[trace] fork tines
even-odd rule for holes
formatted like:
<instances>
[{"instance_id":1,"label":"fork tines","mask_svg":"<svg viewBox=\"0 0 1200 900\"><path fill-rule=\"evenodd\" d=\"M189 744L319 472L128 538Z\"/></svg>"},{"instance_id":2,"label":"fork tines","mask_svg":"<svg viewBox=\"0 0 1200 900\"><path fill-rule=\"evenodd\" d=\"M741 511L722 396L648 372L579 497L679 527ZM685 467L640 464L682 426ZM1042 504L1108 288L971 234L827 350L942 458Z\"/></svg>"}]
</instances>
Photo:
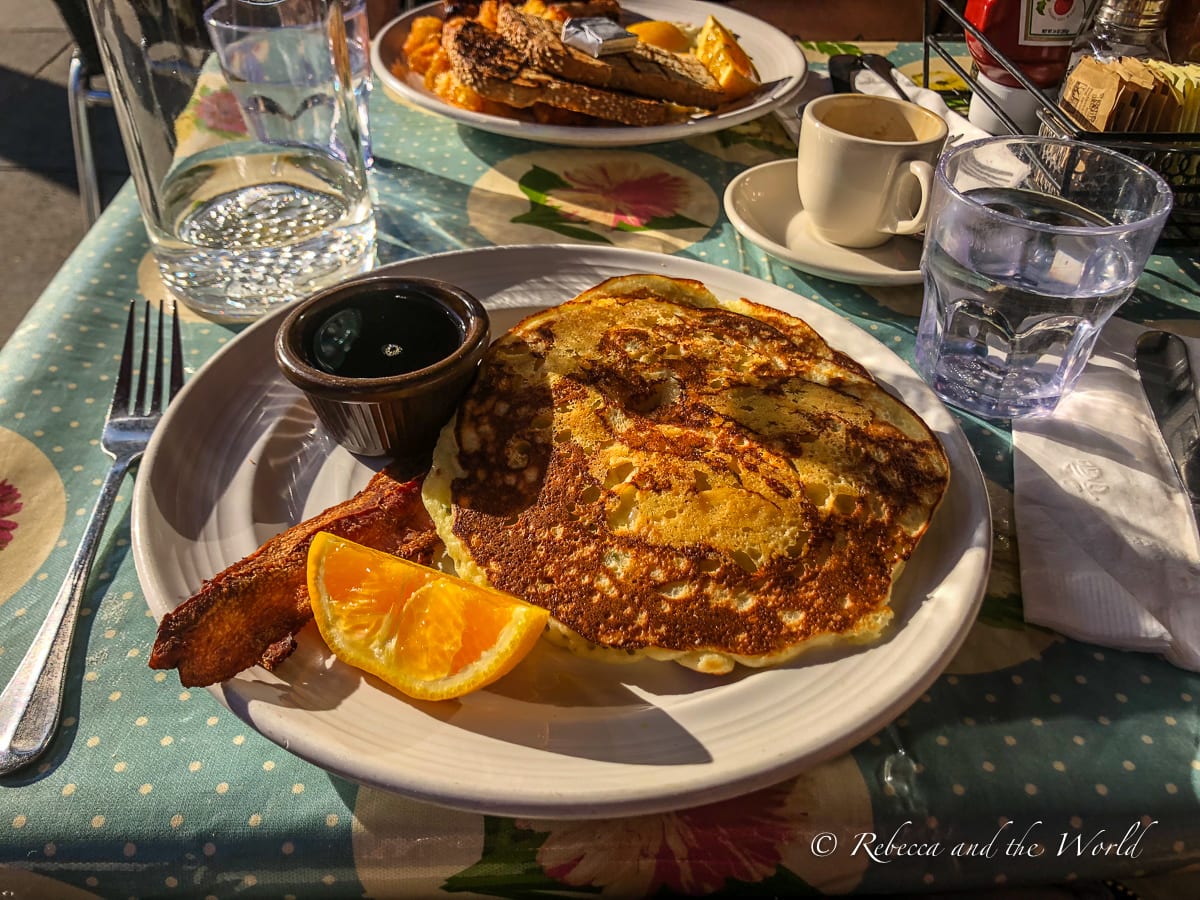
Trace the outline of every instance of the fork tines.
<instances>
[{"instance_id":1,"label":"fork tines","mask_svg":"<svg viewBox=\"0 0 1200 900\"><path fill-rule=\"evenodd\" d=\"M164 304L159 305L157 315L157 327L153 336L155 343L153 373L150 372L151 320L153 310L148 299L144 301L144 310L138 371L140 375L132 410L129 404L132 386L136 323L138 313L136 300L130 301L122 353L113 396L112 411L113 415L151 415L159 413L182 386L184 378L181 335L176 304L172 302L171 323L170 374L168 383L164 383ZM149 406L146 402L148 389L150 393Z\"/></svg>"}]
</instances>

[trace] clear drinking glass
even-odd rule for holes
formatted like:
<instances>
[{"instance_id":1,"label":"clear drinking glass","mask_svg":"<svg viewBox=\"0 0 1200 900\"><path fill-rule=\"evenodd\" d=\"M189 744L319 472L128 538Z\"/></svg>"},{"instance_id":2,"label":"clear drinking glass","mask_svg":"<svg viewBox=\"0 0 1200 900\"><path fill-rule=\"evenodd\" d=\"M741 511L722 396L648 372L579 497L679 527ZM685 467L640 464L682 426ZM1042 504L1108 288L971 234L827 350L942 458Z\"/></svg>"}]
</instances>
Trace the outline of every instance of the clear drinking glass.
<instances>
[{"instance_id":1,"label":"clear drinking glass","mask_svg":"<svg viewBox=\"0 0 1200 900\"><path fill-rule=\"evenodd\" d=\"M375 232L342 7L338 0L221 0L205 10L194 0L89 0L121 131L154 255L166 286L188 306L218 321L245 321L374 265Z\"/></svg>"},{"instance_id":2,"label":"clear drinking glass","mask_svg":"<svg viewBox=\"0 0 1200 900\"><path fill-rule=\"evenodd\" d=\"M366 0L341 0L342 4L346 38L349 54L352 87L357 107L361 133L361 142L364 161L369 169L374 163L370 135L368 102L372 87L369 50L369 22L367 13Z\"/></svg>"},{"instance_id":3,"label":"clear drinking glass","mask_svg":"<svg viewBox=\"0 0 1200 900\"><path fill-rule=\"evenodd\" d=\"M990 419L1050 413L1081 374L1102 326L1132 292L1172 207L1172 194L1166 182L1153 170L1125 155L1088 143L1041 137L1001 137L968 143L947 152L937 167L922 261L925 291L916 347L916 364L923 377L946 402Z\"/></svg>"}]
</instances>

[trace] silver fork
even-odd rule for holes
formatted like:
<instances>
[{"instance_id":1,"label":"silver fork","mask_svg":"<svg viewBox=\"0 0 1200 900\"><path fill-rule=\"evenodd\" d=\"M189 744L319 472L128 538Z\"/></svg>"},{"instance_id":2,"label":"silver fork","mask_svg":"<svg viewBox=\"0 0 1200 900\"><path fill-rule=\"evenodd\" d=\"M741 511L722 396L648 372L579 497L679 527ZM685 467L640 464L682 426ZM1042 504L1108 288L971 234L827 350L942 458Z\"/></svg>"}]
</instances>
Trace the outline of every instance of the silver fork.
<instances>
[{"instance_id":1,"label":"silver fork","mask_svg":"<svg viewBox=\"0 0 1200 900\"><path fill-rule=\"evenodd\" d=\"M114 458L65 580L33 642L0 698L0 775L15 771L37 759L51 742L61 711L67 665L78 613L107 518L129 467L142 456L164 409L183 384L183 363L177 310L172 309L169 383L164 383L164 315L161 305L158 311L157 334L152 374L150 369L151 309L146 301L135 399L133 388L137 302L131 300L120 364L112 400L102 432L101 447Z\"/></svg>"}]
</instances>

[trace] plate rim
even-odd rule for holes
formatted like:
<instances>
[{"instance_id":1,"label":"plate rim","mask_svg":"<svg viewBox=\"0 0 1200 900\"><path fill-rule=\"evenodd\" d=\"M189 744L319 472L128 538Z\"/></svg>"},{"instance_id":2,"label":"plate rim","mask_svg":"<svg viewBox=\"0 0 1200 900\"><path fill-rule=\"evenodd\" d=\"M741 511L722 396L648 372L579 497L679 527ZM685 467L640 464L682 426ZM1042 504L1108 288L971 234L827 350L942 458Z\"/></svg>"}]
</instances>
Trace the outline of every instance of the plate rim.
<instances>
[{"instance_id":1,"label":"plate rim","mask_svg":"<svg viewBox=\"0 0 1200 900\"><path fill-rule=\"evenodd\" d=\"M665 812L730 798L775 783L850 749L901 714L937 679L967 636L985 595L992 551L989 503L981 469L962 429L941 402L893 351L840 313L795 294L800 307L822 311L818 318L841 321L847 333L864 340L872 356L880 353L893 358L915 379L924 401L940 411L941 429L931 424L959 469L953 471L950 490L959 491L969 507L981 506L981 517L966 530L972 532L965 545L973 562L973 591L960 605L952 632L936 653L922 662L923 670L900 689L868 698L867 710L857 717L857 726L799 755L775 749L772 755L726 776L699 778L692 782L641 792L611 791L588 800L546 792L535 798L513 796L481 779L450 784L445 777L427 786L360 760L345 760L319 734L289 727L287 712L238 693L238 679L207 688L220 702L263 736L318 767L351 780L443 806L483 814L561 819L593 818ZM284 313L282 309L259 320L220 348L191 378L156 430L134 488L131 544L139 582L156 621L173 605L161 602L162 586L145 535L152 533L151 500L147 495L160 449L169 439L171 418L187 408L186 396L202 387L222 365L223 358L276 324ZM380 269L401 270L452 263L459 257L577 254L582 265L598 257L621 272L636 263L644 271L684 268L683 278L707 271L728 280L785 290L746 273L687 258L620 248L581 248L572 244L530 244L456 250L391 264Z\"/></svg>"},{"instance_id":2,"label":"plate rim","mask_svg":"<svg viewBox=\"0 0 1200 900\"><path fill-rule=\"evenodd\" d=\"M912 270L894 270L890 273L881 272L877 275L834 264L824 264L799 257L788 248L752 226L742 217L735 204L736 196L747 181L769 168L798 167L798 161L794 156L758 164L746 169L734 176L724 190L722 200L723 209L733 228L761 250L784 264L803 272L843 283L871 286L902 286L921 284L924 277L919 265ZM851 253L847 248L834 248L843 253Z\"/></svg>"},{"instance_id":3,"label":"plate rim","mask_svg":"<svg viewBox=\"0 0 1200 900\"><path fill-rule=\"evenodd\" d=\"M431 14L441 3L435 0L399 15L385 23L371 39L369 51L372 70L386 89L423 110L489 133L564 146L595 147L633 147L704 135L753 120L769 113L798 97L809 75L809 64L802 50L787 34L769 23L738 10L699 0L624 0L622 6L633 12L651 8L693 10L696 16L720 13L720 21L739 34L737 25L750 28L777 43L782 38L793 50L785 63L789 68L798 64L799 71L787 76L771 95L743 109L689 122L652 126L583 126L545 125L504 118L451 106L427 91L421 90L394 75L382 55L386 35L394 28L407 24L419 16Z\"/></svg>"}]
</instances>

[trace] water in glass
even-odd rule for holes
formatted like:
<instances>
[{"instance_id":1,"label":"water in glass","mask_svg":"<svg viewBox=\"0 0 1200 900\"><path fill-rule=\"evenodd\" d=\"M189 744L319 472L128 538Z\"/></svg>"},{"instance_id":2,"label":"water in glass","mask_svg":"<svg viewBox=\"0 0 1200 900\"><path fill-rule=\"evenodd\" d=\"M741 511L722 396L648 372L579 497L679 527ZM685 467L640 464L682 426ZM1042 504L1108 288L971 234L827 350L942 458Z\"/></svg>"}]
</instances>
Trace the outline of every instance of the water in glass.
<instances>
[{"instance_id":1,"label":"water in glass","mask_svg":"<svg viewBox=\"0 0 1200 900\"><path fill-rule=\"evenodd\" d=\"M345 7L337 0L219 0L206 6L200 22L196 0L161 0L150 15L141 0L88 0L152 250L167 289L192 309L215 320L244 321L374 266L375 226L367 179L358 109L369 90L362 0ZM346 41L346 29L357 29L354 52Z\"/></svg>"},{"instance_id":2,"label":"water in glass","mask_svg":"<svg viewBox=\"0 0 1200 900\"><path fill-rule=\"evenodd\" d=\"M1097 254L1093 241L1033 232L1035 238L1011 234L1012 226L1000 218L956 220L952 209L927 246L925 286L931 300L931 314L921 320L916 363L933 388L956 405L988 415L1006 417L1052 410L1087 359L1101 327L1132 291L1139 271L1120 244L1104 245ZM986 207L1026 221L1065 226L1110 225L1093 212L1069 201L1024 189L978 188L965 194Z\"/></svg>"},{"instance_id":3,"label":"water in glass","mask_svg":"<svg viewBox=\"0 0 1200 900\"><path fill-rule=\"evenodd\" d=\"M301 147L285 150L264 143L256 145L240 144L235 154L223 147L193 155L171 172L162 185L162 220L146 223L159 269L167 288L201 311L229 320L254 318L270 306L306 295L322 286L371 268L376 229L368 192L346 167L326 154ZM244 182L247 173L255 174L251 183Z\"/></svg>"},{"instance_id":4,"label":"water in glass","mask_svg":"<svg viewBox=\"0 0 1200 900\"><path fill-rule=\"evenodd\" d=\"M1002 419L1049 413L1073 386L1091 354L1101 328L1132 293L1172 205L1170 189L1159 175L1126 155L1079 142L1037 137L998 138L972 142L947 151L936 169L922 263L925 293L916 346L916 366L923 377L946 402L984 417Z\"/></svg>"}]
</instances>

